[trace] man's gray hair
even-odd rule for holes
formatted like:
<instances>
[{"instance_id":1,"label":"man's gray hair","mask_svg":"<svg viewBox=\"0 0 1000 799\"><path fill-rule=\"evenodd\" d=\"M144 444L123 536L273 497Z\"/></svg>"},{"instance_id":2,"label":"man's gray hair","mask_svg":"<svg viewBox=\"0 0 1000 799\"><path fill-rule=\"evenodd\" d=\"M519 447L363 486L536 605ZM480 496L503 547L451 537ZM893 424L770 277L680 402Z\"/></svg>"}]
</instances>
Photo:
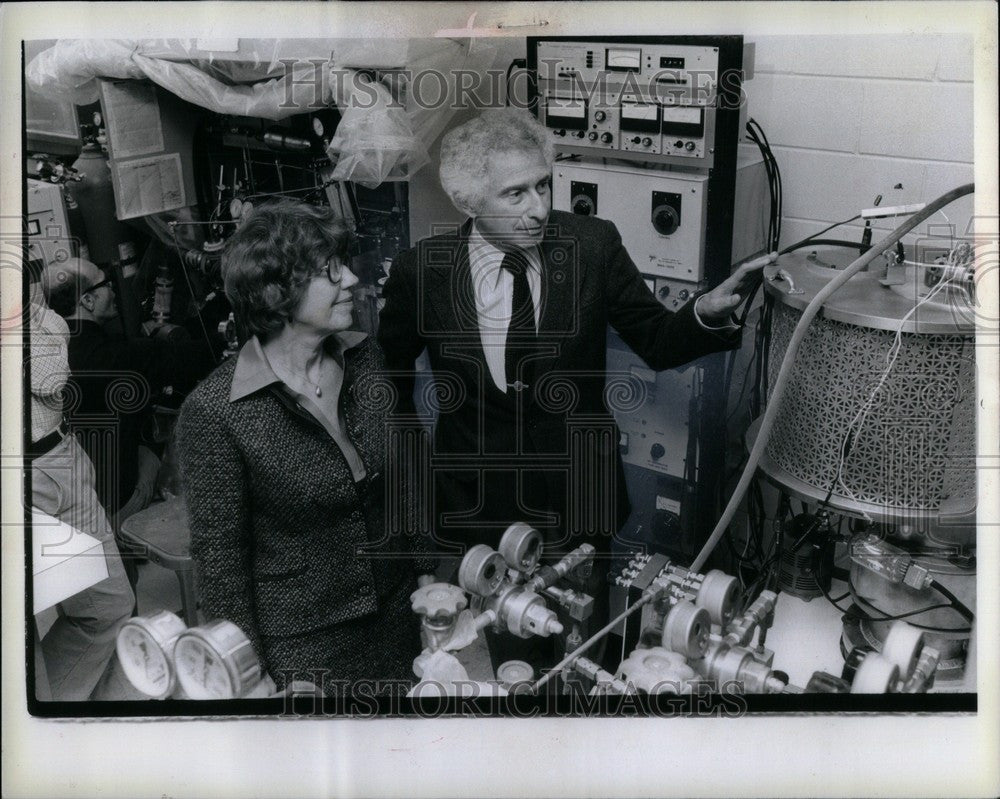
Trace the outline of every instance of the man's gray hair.
<instances>
[{"instance_id":1,"label":"man's gray hair","mask_svg":"<svg viewBox=\"0 0 1000 799\"><path fill-rule=\"evenodd\" d=\"M447 133L442 140L440 155L440 178L442 186L457 209L471 216L477 216L481 211L485 195L485 180L492 154L503 152L538 152L550 168L554 160L554 145L546 129L527 110L514 108L498 108L488 110Z\"/></svg>"}]
</instances>

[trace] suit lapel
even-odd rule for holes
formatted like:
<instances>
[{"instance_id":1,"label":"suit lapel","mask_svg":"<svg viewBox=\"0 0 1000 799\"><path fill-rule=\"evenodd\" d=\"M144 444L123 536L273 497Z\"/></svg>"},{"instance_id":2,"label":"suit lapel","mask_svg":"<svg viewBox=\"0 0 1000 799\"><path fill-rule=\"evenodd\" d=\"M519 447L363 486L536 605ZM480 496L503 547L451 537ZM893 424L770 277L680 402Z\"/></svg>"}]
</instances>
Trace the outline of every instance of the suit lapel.
<instances>
[{"instance_id":1,"label":"suit lapel","mask_svg":"<svg viewBox=\"0 0 1000 799\"><path fill-rule=\"evenodd\" d=\"M545 374L557 362L559 354L559 340L573 332L577 319L577 312L579 283L580 257L575 241L560 236L559 226L549 221L540 249L542 276L541 307L539 331L539 342L545 352L537 362L536 374Z\"/></svg>"},{"instance_id":2,"label":"suit lapel","mask_svg":"<svg viewBox=\"0 0 1000 799\"><path fill-rule=\"evenodd\" d=\"M451 345L467 357L453 358L471 371L479 371L474 376L477 381L489 373L482 346L469 258L469 246L468 239L473 220L467 220L453 237L427 241L426 248L421 256L426 283L421 295L428 304L428 312L436 317L428 327L443 339L443 346ZM475 363L469 361L470 355Z\"/></svg>"}]
</instances>

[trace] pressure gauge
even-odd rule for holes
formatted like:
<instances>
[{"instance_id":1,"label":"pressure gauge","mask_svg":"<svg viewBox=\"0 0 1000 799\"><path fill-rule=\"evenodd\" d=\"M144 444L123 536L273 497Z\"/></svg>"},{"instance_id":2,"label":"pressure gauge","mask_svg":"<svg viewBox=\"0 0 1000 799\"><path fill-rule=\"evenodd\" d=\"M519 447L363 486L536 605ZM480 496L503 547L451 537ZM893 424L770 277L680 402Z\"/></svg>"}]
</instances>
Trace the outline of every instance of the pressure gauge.
<instances>
[{"instance_id":1,"label":"pressure gauge","mask_svg":"<svg viewBox=\"0 0 1000 799\"><path fill-rule=\"evenodd\" d=\"M259 663L251 643L239 627L228 620L217 620L203 626L190 629L178 638L174 650L174 656L178 682L189 699L231 699L245 696L256 687L261 680Z\"/></svg>"},{"instance_id":2,"label":"pressure gauge","mask_svg":"<svg viewBox=\"0 0 1000 799\"><path fill-rule=\"evenodd\" d=\"M116 647L118 657L126 676L134 687L145 695L155 699L166 699L172 694L176 685L176 677L173 659L174 647L179 637L186 629L185 623L170 611L161 611L148 617L135 617L126 622L118 633Z\"/></svg>"},{"instance_id":3,"label":"pressure gauge","mask_svg":"<svg viewBox=\"0 0 1000 799\"><path fill-rule=\"evenodd\" d=\"M240 220L243 212L243 203L241 199L235 196L230 202L229 209L231 219L238 221Z\"/></svg>"}]
</instances>

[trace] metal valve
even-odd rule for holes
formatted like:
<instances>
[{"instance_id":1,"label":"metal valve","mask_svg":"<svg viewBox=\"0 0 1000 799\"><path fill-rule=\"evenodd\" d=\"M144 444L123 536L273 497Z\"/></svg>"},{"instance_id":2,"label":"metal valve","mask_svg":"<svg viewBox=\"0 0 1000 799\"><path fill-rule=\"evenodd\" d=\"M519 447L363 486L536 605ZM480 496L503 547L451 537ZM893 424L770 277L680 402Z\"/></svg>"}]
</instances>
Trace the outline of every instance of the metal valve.
<instances>
[{"instance_id":1,"label":"metal valve","mask_svg":"<svg viewBox=\"0 0 1000 799\"><path fill-rule=\"evenodd\" d=\"M687 693L691 692L691 680L698 680L698 675L686 662L682 654L659 647L635 650L619 667L618 678L643 693L652 694L668 693L672 694Z\"/></svg>"},{"instance_id":2,"label":"metal valve","mask_svg":"<svg viewBox=\"0 0 1000 799\"><path fill-rule=\"evenodd\" d=\"M411 596L411 604L414 612L432 622L444 622L453 620L468 605L468 601L463 591L457 586L445 583L432 583L417 589Z\"/></svg>"},{"instance_id":3,"label":"metal valve","mask_svg":"<svg viewBox=\"0 0 1000 799\"><path fill-rule=\"evenodd\" d=\"M518 637L525 638L535 635L545 637L563 632L563 626L558 620L557 614L547 607L541 596L521 587L513 587L506 593L501 596L497 605L497 624L506 626L507 630Z\"/></svg>"}]
</instances>

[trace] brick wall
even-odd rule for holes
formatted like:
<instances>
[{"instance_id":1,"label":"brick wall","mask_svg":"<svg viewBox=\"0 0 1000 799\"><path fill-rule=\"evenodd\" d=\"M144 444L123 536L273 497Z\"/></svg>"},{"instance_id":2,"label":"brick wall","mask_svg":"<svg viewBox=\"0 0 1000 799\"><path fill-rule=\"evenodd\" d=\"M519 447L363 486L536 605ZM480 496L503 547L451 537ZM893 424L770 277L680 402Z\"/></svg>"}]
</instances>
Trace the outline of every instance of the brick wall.
<instances>
[{"instance_id":1,"label":"brick wall","mask_svg":"<svg viewBox=\"0 0 1000 799\"><path fill-rule=\"evenodd\" d=\"M882 206L926 202L950 189L973 180L973 49L971 37L956 35L815 35L756 37L756 74L745 84L750 116L760 122L772 145L782 173L784 192L782 244L789 244L873 205L876 194L883 194ZM957 201L943 211L958 234L965 233L973 212L972 196ZM829 234L853 240L860 238L860 222L853 229L839 228ZM892 219L877 220L874 239L895 226ZM939 214L924 224L945 225L945 217Z\"/></svg>"}]
</instances>

